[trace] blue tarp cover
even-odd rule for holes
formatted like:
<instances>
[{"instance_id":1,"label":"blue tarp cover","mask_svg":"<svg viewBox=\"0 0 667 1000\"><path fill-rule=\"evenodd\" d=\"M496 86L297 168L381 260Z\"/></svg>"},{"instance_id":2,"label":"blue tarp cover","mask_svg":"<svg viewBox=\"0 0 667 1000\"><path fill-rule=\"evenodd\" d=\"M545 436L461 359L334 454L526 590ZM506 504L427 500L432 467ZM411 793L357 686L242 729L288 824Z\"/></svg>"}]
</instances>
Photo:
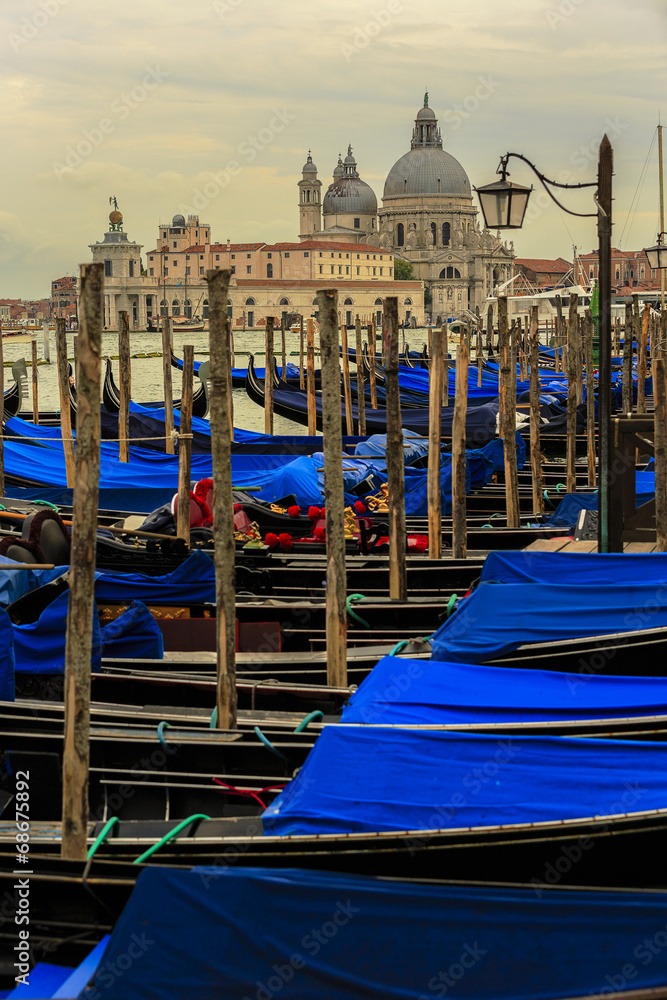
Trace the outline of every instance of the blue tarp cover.
<instances>
[{"instance_id":1,"label":"blue tarp cover","mask_svg":"<svg viewBox=\"0 0 667 1000\"><path fill-rule=\"evenodd\" d=\"M342 722L347 723L402 725L488 723L594 719L613 719L640 716L667 715L667 678L598 675L527 669L515 670L499 667L384 656L352 695L343 711Z\"/></svg>"},{"instance_id":2,"label":"blue tarp cover","mask_svg":"<svg viewBox=\"0 0 667 1000\"><path fill-rule=\"evenodd\" d=\"M162 633L157 623L143 602L135 600L121 615L104 626L101 631L102 655L109 658L161 659L164 655L164 643Z\"/></svg>"},{"instance_id":3,"label":"blue tarp cover","mask_svg":"<svg viewBox=\"0 0 667 1000\"><path fill-rule=\"evenodd\" d=\"M549 822L667 808L667 744L661 743L530 736L500 738L491 735L346 725L325 727L299 773L262 815L265 835L287 835L472 828L508 824Z\"/></svg>"},{"instance_id":4,"label":"blue tarp cover","mask_svg":"<svg viewBox=\"0 0 667 1000\"><path fill-rule=\"evenodd\" d=\"M157 577L140 574L102 572L96 573L95 592L96 600L102 603L106 601L117 602L125 604L132 601L144 601L153 603L172 604L215 603L215 575L213 560L203 550L195 550L172 573Z\"/></svg>"},{"instance_id":5,"label":"blue tarp cover","mask_svg":"<svg viewBox=\"0 0 667 1000\"><path fill-rule=\"evenodd\" d=\"M7 612L0 608L0 701L14 702L15 698L15 662L13 636L13 626Z\"/></svg>"},{"instance_id":6,"label":"blue tarp cover","mask_svg":"<svg viewBox=\"0 0 667 1000\"><path fill-rule=\"evenodd\" d=\"M480 585L458 605L455 612L432 636L433 660L480 663L505 655L523 644L545 642L667 626L667 554L630 555L521 552L495 552L488 557L482 572Z\"/></svg>"},{"instance_id":7,"label":"blue tarp cover","mask_svg":"<svg viewBox=\"0 0 667 1000\"><path fill-rule=\"evenodd\" d=\"M628 989L661 987L667 979L667 948L657 946L667 924L667 895L659 893L606 892L550 890L539 893L511 888L430 885L316 871L248 869L225 866L184 871L153 867L142 871L89 988L79 995L80 1000L270 1000L429 1000L450 995L466 1000L536 1000L615 993L632 977Z\"/></svg>"},{"instance_id":8,"label":"blue tarp cover","mask_svg":"<svg viewBox=\"0 0 667 1000\"><path fill-rule=\"evenodd\" d=\"M50 604L44 610L36 622L13 626L15 665L16 672L36 673L64 673L69 591L64 591ZM99 670L101 666L100 629L96 607L93 614L93 628L91 654L91 669Z\"/></svg>"}]
</instances>

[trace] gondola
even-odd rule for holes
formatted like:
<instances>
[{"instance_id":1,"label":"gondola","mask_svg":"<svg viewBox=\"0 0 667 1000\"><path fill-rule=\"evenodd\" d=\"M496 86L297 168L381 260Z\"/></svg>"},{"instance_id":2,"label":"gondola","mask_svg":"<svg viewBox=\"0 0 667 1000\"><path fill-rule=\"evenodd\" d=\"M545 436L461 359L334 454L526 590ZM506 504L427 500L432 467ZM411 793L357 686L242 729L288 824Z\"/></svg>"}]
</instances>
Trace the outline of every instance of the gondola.
<instances>
[{"instance_id":1,"label":"gondola","mask_svg":"<svg viewBox=\"0 0 667 1000\"><path fill-rule=\"evenodd\" d=\"M297 366L291 366L288 362L287 366L289 374L286 379L278 365L277 357L274 355L274 364L275 378L279 381L282 377L287 384L296 387L300 387L300 377ZM245 385L246 375L247 369L232 367L232 387L242 389ZM171 356L171 365L182 372L183 362L172 351ZM321 388L321 373L318 369L315 373L315 385L317 389ZM195 362L195 374L197 374L202 363L200 362Z\"/></svg>"},{"instance_id":2,"label":"gondola","mask_svg":"<svg viewBox=\"0 0 667 1000\"><path fill-rule=\"evenodd\" d=\"M197 374L200 380L200 384L192 394L192 415L201 418L205 418L208 412L209 398L208 386L209 370L209 362L204 362L198 369ZM111 360L107 358L102 394L104 406L108 413L118 413L120 408L120 393L115 383ZM164 402L148 402L140 405L151 408L160 408L164 406ZM180 398L173 401L174 408L180 408L181 402Z\"/></svg>"},{"instance_id":3,"label":"gondola","mask_svg":"<svg viewBox=\"0 0 667 1000\"><path fill-rule=\"evenodd\" d=\"M14 383L4 392L3 401L3 421L17 415L21 408L22 400L28 396L27 380L27 371L25 359L21 359L14 362L11 369L14 379Z\"/></svg>"}]
</instances>

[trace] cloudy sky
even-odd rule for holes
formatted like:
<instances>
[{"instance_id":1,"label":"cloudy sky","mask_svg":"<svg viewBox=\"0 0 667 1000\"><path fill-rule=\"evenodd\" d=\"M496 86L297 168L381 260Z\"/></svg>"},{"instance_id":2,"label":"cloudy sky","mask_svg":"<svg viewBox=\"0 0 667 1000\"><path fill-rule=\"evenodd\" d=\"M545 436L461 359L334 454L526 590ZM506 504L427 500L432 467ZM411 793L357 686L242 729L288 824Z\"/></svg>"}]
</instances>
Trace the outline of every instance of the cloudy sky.
<instances>
[{"instance_id":1,"label":"cloudy sky","mask_svg":"<svg viewBox=\"0 0 667 1000\"><path fill-rule=\"evenodd\" d=\"M509 149L527 155L546 175L573 183L595 179L598 141L606 130L614 146L614 244L629 249L654 243L658 225L656 124L667 117L666 61L667 7L659 0L447 0L69 0L3 0L0 6L1 98L0 297L46 297L50 281L90 260L88 243L101 239L107 225L109 195L117 196L129 236L149 249L156 244L157 223L179 212L197 212L218 241L293 240L298 232L296 184L309 147L326 186L340 150L352 143L361 175L381 198L385 174L409 146L412 123L427 87L442 128L445 148L461 162L475 186L493 181L499 155ZM519 256L570 257L573 242L585 253L596 245L595 219L574 219L552 205L535 204L529 224L512 234ZM566 193L568 207L581 212L593 211L591 192ZM511 178L521 183L539 182L517 161Z\"/></svg>"}]
</instances>

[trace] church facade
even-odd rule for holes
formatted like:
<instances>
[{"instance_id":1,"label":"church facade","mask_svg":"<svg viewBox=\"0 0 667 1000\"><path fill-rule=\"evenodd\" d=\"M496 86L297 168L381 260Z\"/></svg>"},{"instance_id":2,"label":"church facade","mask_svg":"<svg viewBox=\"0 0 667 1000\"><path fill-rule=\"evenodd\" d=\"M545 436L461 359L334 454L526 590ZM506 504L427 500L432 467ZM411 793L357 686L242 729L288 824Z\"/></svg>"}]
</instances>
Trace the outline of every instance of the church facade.
<instances>
[{"instance_id":1,"label":"church facade","mask_svg":"<svg viewBox=\"0 0 667 1000\"><path fill-rule=\"evenodd\" d=\"M425 310L437 324L447 317L461 318L467 311L484 310L487 298L501 285L513 276L513 244L509 245L486 229L480 230L470 182L461 164L444 149L436 115L429 106L427 94L414 122L410 148L392 167L385 181L381 209L371 188L360 179L351 147L344 162L340 157L331 184L322 198L321 185L310 153L299 184L300 236L302 240L365 242L412 264L414 277L423 281L432 301Z\"/></svg>"}]
</instances>

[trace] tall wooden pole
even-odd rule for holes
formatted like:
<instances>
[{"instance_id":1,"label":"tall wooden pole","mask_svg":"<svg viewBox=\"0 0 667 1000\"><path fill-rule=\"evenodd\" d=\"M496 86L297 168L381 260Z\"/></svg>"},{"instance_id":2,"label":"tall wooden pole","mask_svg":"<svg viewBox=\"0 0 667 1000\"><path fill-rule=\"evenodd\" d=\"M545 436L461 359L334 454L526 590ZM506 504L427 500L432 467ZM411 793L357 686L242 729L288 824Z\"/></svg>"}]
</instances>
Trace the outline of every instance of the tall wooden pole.
<instances>
[{"instance_id":1,"label":"tall wooden pole","mask_svg":"<svg viewBox=\"0 0 667 1000\"><path fill-rule=\"evenodd\" d=\"M0 405L2 405L2 410L0 413L0 497L4 497L5 493L4 452L4 425L5 421L4 404L4 346L2 336L2 324L0 321ZM69 409L69 399L68 401L68 411Z\"/></svg>"},{"instance_id":2,"label":"tall wooden pole","mask_svg":"<svg viewBox=\"0 0 667 1000\"><path fill-rule=\"evenodd\" d=\"M61 856L66 859L85 860L86 855L89 800L88 796L91 650L93 628L97 522L100 466L100 383L104 274L103 263L81 266L79 306L76 475L74 483L64 688L65 721L64 726L62 823Z\"/></svg>"},{"instance_id":3,"label":"tall wooden pole","mask_svg":"<svg viewBox=\"0 0 667 1000\"><path fill-rule=\"evenodd\" d=\"M356 351L356 370L358 402L358 435L365 436L366 432L365 393L365 384L362 351L362 344L361 321L358 314L355 323Z\"/></svg>"},{"instance_id":4,"label":"tall wooden pole","mask_svg":"<svg viewBox=\"0 0 667 1000\"><path fill-rule=\"evenodd\" d=\"M633 393L632 370L633 346L633 312L631 303L626 303L625 310L625 319L623 349L622 403L623 412L627 414L631 413L633 408Z\"/></svg>"},{"instance_id":5,"label":"tall wooden pole","mask_svg":"<svg viewBox=\"0 0 667 1000\"><path fill-rule=\"evenodd\" d=\"M192 441L191 437L192 427L193 386L194 368L194 345L183 345L183 356L182 387L179 430L180 434L178 454L179 458L178 499L177 510L177 536L183 540L188 547L190 543L190 490Z\"/></svg>"},{"instance_id":6,"label":"tall wooden pole","mask_svg":"<svg viewBox=\"0 0 667 1000\"><path fill-rule=\"evenodd\" d=\"M175 454L175 450L173 434L174 430L172 377L171 354L172 349L171 340L170 322L168 317L162 317L162 324L163 379L165 403L165 433L166 437L165 448L165 454Z\"/></svg>"},{"instance_id":7,"label":"tall wooden pole","mask_svg":"<svg viewBox=\"0 0 667 1000\"><path fill-rule=\"evenodd\" d=\"M570 338L569 343L574 355L576 406L580 405L583 401L583 386L581 340L580 331L580 318L578 312L578 294L571 295L570 300L569 333Z\"/></svg>"},{"instance_id":8,"label":"tall wooden pole","mask_svg":"<svg viewBox=\"0 0 667 1000\"><path fill-rule=\"evenodd\" d=\"M442 516L441 493L441 431L442 409L443 356L443 327L433 329L432 342L432 362L429 383L429 439L427 488L428 492L428 521L429 555L430 559L440 559L442 555Z\"/></svg>"},{"instance_id":9,"label":"tall wooden pole","mask_svg":"<svg viewBox=\"0 0 667 1000\"><path fill-rule=\"evenodd\" d=\"M482 343L482 328L479 322L476 329L476 342L477 364L478 369L477 378L477 386L481 388L482 382L483 356Z\"/></svg>"},{"instance_id":10,"label":"tall wooden pole","mask_svg":"<svg viewBox=\"0 0 667 1000\"><path fill-rule=\"evenodd\" d=\"M613 156L610 142L605 134L601 142L599 153L597 202L598 206L599 264L599 368L598 391L599 441L599 486L598 547L601 552L622 551L621 535L622 531L622 498L618 489L614 491L615 475L612 468L613 446L611 428L611 245Z\"/></svg>"},{"instance_id":11,"label":"tall wooden pole","mask_svg":"<svg viewBox=\"0 0 667 1000\"><path fill-rule=\"evenodd\" d=\"M456 358L456 379L452 433L452 555L456 559L465 559L467 555L467 540L466 463L466 427L469 357L470 323L468 323L467 332L462 332Z\"/></svg>"},{"instance_id":12,"label":"tall wooden pole","mask_svg":"<svg viewBox=\"0 0 667 1000\"><path fill-rule=\"evenodd\" d=\"M213 515L214 557L216 585L216 637L217 659L216 722L219 729L237 729L235 583L235 546L232 515L233 503L230 438L228 433L229 395L229 371L230 366L227 309L228 288L231 270L209 270L206 275L209 302L210 400L211 447L214 488Z\"/></svg>"},{"instance_id":13,"label":"tall wooden pole","mask_svg":"<svg viewBox=\"0 0 667 1000\"><path fill-rule=\"evenodd\" d=\"M274 318L268 315L266 319L265 340L265 367L264 390L265 434L273 435L274 415L273 365L274 351Z\"/></svg>"},{"instance_id":14,"label":"tall wooden pole","mask_svg":"<svg viewBox=\"0 0 667 1000\"><path fill-rule=\"evenodd\" d=\"M530 446L532 481L533 512L537 514L542 514L544 510L542 463L540 435L540 409L539 364L539 333L538 318L539 306L533 306L530 313L529 344L530 363L529 367L530 385Z\"/></svg>"},{"instance_id":15,"label":"tall wooden pole","mask_svg":"<svg viewBox=\"0 0 667 1000\"><path fill-rule=\"evenodd\" d=\"M304 356L304 336L303 315L300 315L299 320L300 329L299 332L299 379L300 389L304 391L305 385Z\"/></svg>"},{"instance_id":16,"label":"tall wooden pole","mask_svg":"<svg viewBox=\"0 0 667 1000\"><path fill-rule=\"evenodd\" d=\"M577 392L578 380L577 376L578 340L578 296L575 292L570 297L568 331L568 390L566 428L567 442L566 477L566 486L568 494L576 492L576 428L577 406Z\"/></svg>"},{"instance_id":17,"label":"tall wooden pole","mask_svg":"<svg viewBox=\"0 0 667 1000\"><path fill-rule=\"evenodd\" d=\"M667 552L667 369L666 363L667 339L667 313L663 307L660 318L661 328L660 340L656 340L653 372L655 409L654 420L655 490L656 514L656 549L660 552Z\"/></svg>"},{"instance_id":18,"label":"tall wooden pole","mask_svg":"<svg viewBox=\"0 0 667 1000\"><path fill-rule=\"evenodd\" d=\"M286 336L285 321L283 316L280 323L281 337L282 371L282 379L287 380L287 366L286 343Z\"/></svg>"},{"instance_id":19,"label":"tall wooden pole","mask_svg":"<svg viewBox=\"0 0 667 1000\"><path fill-rule=\"evenodd\" d=\"M507 298L499 295L498 302L499 396L499 413L500 435L503 441L507 520L507 527L519 528L518 478L516 454L516 393L512 399L511 388L511 361L510 338L507 320Z\"/></svg>"},{"instance_id":20,"label":"tall wooden pole","mask_svg":"<svg viewBox=\"0 0 667 1000\"><path fill-rule=\"evenodd\" d=\"M597 479L596 470L595 412L594 362L593 357L593 320L590 310L587 310L584 321L584 327L586 378L587 430L588 485L595 488Z\"/></svg>"},{"instance_id":21,"label":"tall wooden pole","mask_svg":"<svg viewBox=\"0 0 667 1000\"><path fill-rule=\"evenodd\" d=\"M118 331L119 345L120 404L118 418L119 454L119 462L129 462L130 456L129 438L130 434L130 362L129 321L128 313L124 311L119 311L119 327Z\"/></svg>"},{"instance_id":22,"label":"tall wooden pole","mask_svg":"<svg viewBox=\"0 0 667 1000\"><path fill-rule=\"evenodd\" d=\"M73 488L75 475L75 451L72 433L69 382L69 374L67 356L66 323L65 318L56 318L55 338L59 392L61 432L65 465L67 488Z\"/></svg>"},{"instance_id":23,"label":"tall wooden pole","mask_svg":"<svg viewBox=\"0 0 667 1000\"><path fill-rule=\"evenodd\" d=\"M338 322L338 298L336 290L320 290L317 294L320 323L321 376L322 380L322 420L324 463L324 484L326 523L326 626L327 682L330 686L346 687L347 683L347 612L346 608L347 588L345 563L344 494L341 454L342 442L340 395L340 372Z\"/></svg>"},{"instance_id":24,"label":"tall wooden pole","mask_svg":"<svg viewBox=\"0 0 667 1000\"><path fill-rule=\"evenodd\" d=\"M376 375L375 368L375 338L374 327L371 322L367 327L369 354L369 362L370 366L369 375L371 407L377 409Z\"/></svg>"},{"instance_id":25,"label":"tall wooden pole","mask_svg":"<svg viewBox=\"0 0 667 1000\"><path fill-rule=\"evenodd\" d=\"M341 327L342 360L345 404L346 430L346 434L351 437L354 433L352 405L352 398L350 378L349 359L347 331L347 327L344 323Z\"/></svg>"},{"instance_id":26,"label":"tall wooden pole","mask_svg":"<svg viewBox=\"0 0 667 1000\"><path fill-rule=\"evenodd\" d=\"M316 415L315 378L315 359L314 326L312 318L307 318L307 405L308 427L308 434L312 436L316 435L317 428Z\"/></svg>"},{"instance_id":27,"label":"tall wooden pole","mask_svg":"<svg viewBox=\"0 0 667 1000\"><path fill-rule=\"evenodd\" d=\"M31 343L32 361L32 390L33 412L33 423L38 424L39 420L38 382L37 353L37 344L34 338Z\"/></svg>"},{"instance_id":28,"label":"tall wooden pole","mask_svg":"<svg viewBox=\"0 0 667 1000\"><path fill-rule=\"evenodd\" d=\"M383 317L387 333L385 348L385 377L387 434L386 457L388 484L389 530L389 595L391 599L405 600L407 595L406 551L407 543L405 512L404 455L399 386L398 337L398 297L387 297L383 304Z\"/></svg>"},{"instance_id":29,"label":"tall wooden pole","mask_svg":"<svg viewBox=\"0 0 667 1000\"><path fill-rule=\"evenodd\" d=\"M638 390L637 413L646 413L646 399L645 392L648 345L648 337L650 314L651 308L648 302L645 305L643 314L641 318L641 327L638 348L637 368L638 374Z\"/></svg>"},{"instance_id":30,"label":"tall wooden pole","mask_svg":"<svg viewBox=\"0 0 667 1000\"><path fill-rule=\"evenodd\" d=\"M447 321L442 324L441 330L443 338L443 344L442 348L443 352L443 385L442 402L445 407L449 407L449 354L448 331Z\"/></svg>"}]
</instances>

